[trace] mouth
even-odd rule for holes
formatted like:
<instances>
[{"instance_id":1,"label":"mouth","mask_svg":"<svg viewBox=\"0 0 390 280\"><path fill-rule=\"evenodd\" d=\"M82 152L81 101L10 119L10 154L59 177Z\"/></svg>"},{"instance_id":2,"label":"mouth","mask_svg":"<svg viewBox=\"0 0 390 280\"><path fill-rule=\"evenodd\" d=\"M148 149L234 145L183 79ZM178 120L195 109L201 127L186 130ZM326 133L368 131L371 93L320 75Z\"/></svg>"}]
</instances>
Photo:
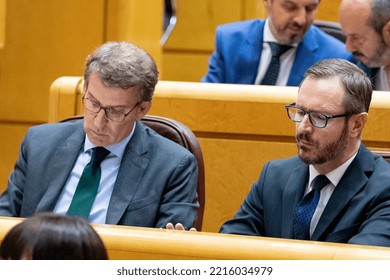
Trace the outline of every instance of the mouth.
<instances>
[{"instance_id":1,"label":"mouth","mask_svg":"<svg viewBox=\"0 0 390 280\"><path fill-rule=\"evenodd\" d=\"M89 131L91 132L94 137L99 137L100 138L105 136L106 135L100 132L98 132L94 130L90 129Z\"/></svg>"},{"instance_id":2,"label":"mouth","mask_svg":"<svg viewBox=\"0 0 390 280\"><path fill-rule=\"evenodd\" d=\"M308 138L304 135L298 135L296 141L297 139L297 144L300 148L304 147L302 148L309 147L314 146L314 145L313 141L310 141L310 139L306 139Z\"/></svg>"},{"instance_id":3,"label":"mouth","mask_svg":"<svg viewBox=\"0 0 390 280\"><path fill-rule=\"evenodd\" d=\"M300 34L304 32L305 30L304 26L301 26L294 24L289 26L289 30L293 33Z\"/></svg>"},{"instance_id":4,"label":"mouth","mask_svg":"<svg viewBox=\"0 0 390 280\"><path fill-rule=\"evenodd\" d=\"M363 59L365 57L362 53L358 52L353 52L352 54L357 58Z\"/></svg>"},{"instance_id":5,"label":"mouth","mask_svg":"<svg viewBox=\"0 0 390 280\"><path fill-rule=\"evenodd\" d=\"M298 144L299 147L307 147L312 146L314 145L310 142L305 141L303 140L299 140L297 144Z\"/></svg>"}]
</instances>

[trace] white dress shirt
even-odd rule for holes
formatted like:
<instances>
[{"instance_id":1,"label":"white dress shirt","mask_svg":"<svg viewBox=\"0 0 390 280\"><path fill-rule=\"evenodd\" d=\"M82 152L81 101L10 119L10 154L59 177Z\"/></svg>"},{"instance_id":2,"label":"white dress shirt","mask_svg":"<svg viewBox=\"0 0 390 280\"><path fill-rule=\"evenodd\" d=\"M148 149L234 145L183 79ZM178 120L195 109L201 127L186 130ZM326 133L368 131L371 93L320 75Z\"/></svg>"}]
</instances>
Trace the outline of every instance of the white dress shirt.
<instances>
[{"instance_id":1,"label":"white dress shirt","mask_svg":"<svg viewBox=\"0 0 390 280\"><path fill-rule=\"evenodd\" d=\"M382 91L388 91L390 90L389 86L389 82L387 73L385 68L384 67L380 67L377 72L374 80L374 84L375 90Z\"/></svg>"},{"instance_id":2,"label":"white dress shirt","mask_svg":"<svg viewBox=\"0 0 390 280\"><path fill-rule=\"evenodd\" d=\"M271 61L272 55L271 49L268 42L273 42L278 43L276 39L270 30L269 24L269 20L267 17L264 28L263 41L263 48L260 61L259 63L257 76L255 80L255 84L261 84L261 82L266 73L266 72ZM298 43L296 43L291 45L292 47L280 56L280 71L275 85L282 86L286 86L287 84L294 60Z\"/></svg>"},{"instance_id":3,"label":"white dress shirt","mask_svg":"<svg viewBox=\"0 0 390 280\"><path fill-rule=\"evenodd\" d=\"M107 212L109 203L125 149L133 134L135 129L136 123L134 123L133 131L124 139L119 143L104 147L111 152L101 163L101 178L97 194L88 219L91 223L104 224L106 220ZM81 150L74 166L65 184L65 186L53 211L61 214L65 214L69 208L72 199L85 166L91 161L92 149L96 146L91 143L87 135L86 136L85 143Z\"/></svg>"},{"instance_id":4,"label":"white dress shirt","mask_svg":"<svg viewBox=\"0 0 390 280\"><path fill-rule=\"evenodd\" d=\"M337 168L326 174L325 173L326 177L330 180L330 183L321 190L320 197L318 204L311 221L310 228L310 237L314 231L314 230L317 225L320 218L333 192L347 169L357 154L357 151L354 155L343 164ZM315 178L320 175L318 171L311 165L309 167L309 181L305 191L305 195L312 190L312 183Z\"/></svg>"}]
</instances>

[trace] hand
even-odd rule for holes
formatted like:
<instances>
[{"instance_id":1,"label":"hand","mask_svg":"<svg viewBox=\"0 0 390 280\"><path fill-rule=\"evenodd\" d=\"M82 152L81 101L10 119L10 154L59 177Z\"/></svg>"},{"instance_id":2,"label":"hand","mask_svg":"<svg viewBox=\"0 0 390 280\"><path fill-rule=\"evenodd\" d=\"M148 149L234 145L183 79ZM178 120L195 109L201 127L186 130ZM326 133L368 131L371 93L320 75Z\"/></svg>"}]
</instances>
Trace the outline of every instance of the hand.
<instances>
[{"instance_id":1,"label":"hand","mask_svg":"<svg viewBox=\"0 0 390 280\"><path fill-rule=\"evenodd\" d=\"M167 223L166 228L166 229L175 230L183 230L181 231L185 230L184 226L180 223L177 223L175 226L171 223ZM189 231L197 231L193 226Z\"/></svg>"}]
</instances>

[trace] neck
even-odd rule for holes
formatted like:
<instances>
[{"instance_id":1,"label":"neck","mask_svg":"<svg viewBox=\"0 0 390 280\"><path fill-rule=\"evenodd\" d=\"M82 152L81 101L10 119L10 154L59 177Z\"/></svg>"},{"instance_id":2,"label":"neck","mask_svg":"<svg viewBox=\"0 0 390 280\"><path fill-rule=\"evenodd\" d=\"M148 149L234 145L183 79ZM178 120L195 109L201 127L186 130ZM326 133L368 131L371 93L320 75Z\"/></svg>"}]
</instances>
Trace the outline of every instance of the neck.
<instances>
[{"instance_id":1,"label":"neck","mask_svg":"<svg viewBox=\"0 0 390 280\"><path fill-rule=\"evenodd\" d=\"M345 150L343 154L336 158L332 160L326 162L322 164L316 164L312 166L321 174L326 174L332 171L340 166L350 159L358 150L360 146L360 139L355 145L351 145L351 147L347 150Z\"/></svg>"}]
</instances>

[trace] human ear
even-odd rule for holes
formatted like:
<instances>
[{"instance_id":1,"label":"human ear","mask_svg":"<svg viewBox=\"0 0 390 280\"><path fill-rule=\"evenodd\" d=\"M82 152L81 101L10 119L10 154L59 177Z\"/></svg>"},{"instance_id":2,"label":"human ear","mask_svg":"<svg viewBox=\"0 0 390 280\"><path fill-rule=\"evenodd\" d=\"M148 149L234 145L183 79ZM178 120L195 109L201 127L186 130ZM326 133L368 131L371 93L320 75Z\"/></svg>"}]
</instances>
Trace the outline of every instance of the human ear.
<instances>
[{"instance_id":1,"label":"human ear","mask_svg":"<svg viewBox=\"0 0 390 280\"><path fill-rule=\"evenodd\" d=\"M390 46L390 21L388 21L384 26L382 30L382 37L387 46Z\"/></svg>"},{"instance_id":2,"label":"human ear","mask_svg":"<svg viewBox=\"0 0 390 280\"><path fill-rule=\"evenodd\" d=\"M359 137L361 134L368 119L368 114L367 112L363 112L352 116L353 125L352 130L352 136L357 137Z\"/></svg>"},{"instance_id":3,"label":"human ear","mask_svg":"<svg viewBox=\"0 0 390 280\"><path fill-rule=\"evenodd\" d=\"M152 103L152 101L142 101L138 107L137 110L137 119L140 120L148 113L151 107Z\"/></svg>"}]
</instances>

